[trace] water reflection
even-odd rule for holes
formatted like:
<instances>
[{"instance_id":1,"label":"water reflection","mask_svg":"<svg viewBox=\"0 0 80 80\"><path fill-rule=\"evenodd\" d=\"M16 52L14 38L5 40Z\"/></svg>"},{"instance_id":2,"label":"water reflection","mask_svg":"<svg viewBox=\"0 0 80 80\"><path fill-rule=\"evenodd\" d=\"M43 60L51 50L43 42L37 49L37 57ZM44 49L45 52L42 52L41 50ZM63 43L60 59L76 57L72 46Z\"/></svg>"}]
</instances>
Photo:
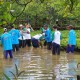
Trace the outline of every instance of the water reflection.
<instances>
[{"instance_id":1,"label":"water reflection","mask_svg":"<svg viewBox=\"0 0 80 80\"><path fill-rule=\"evenodd\" d=\"M12 59L14 60L11 59L5 60L5 63L3 67L3 73L5 74L9 77L10 77L11 80L13 80L14 77L12 73L11 73L12 71L15 75L16 73L16 71L15 64L18 68L19 70L19 59L17 58ZM6 80L5 76L4 78L3 76L2 80Z\"/></svg>"},{"instance_id":2,"label":"water reflection","mask_svg":"<svg viewBox=\"0 0 80 80\"><path fill-rule=\"evenodd\" d=\"M80 61L79 56L80 58L80 55L76 54L75 55L69 54L64 53L66 52L61 52L61 53L60 57L59 55L52 55L51 51L49 51L45 49L37 48L39 49L28 48L26 51L26 47L25 49L21 49L20 52L16 53L14 53L14 59L10 60L11 59L5 60L1 58L2 59L0 63L1 63L3 64L1 68L4 73L8 75L11 79L12 80L13 76L9 71L13 71L11 72L16 73L15 67L15 63L17 65L19 70L21 71L25 70L25 74L20 76L18 80L77 80L77 74L79 78L80 70L79 71L80 67L80 66L77 66ZM3 80L6 80L4 77ZM1 64L0 65L1 67Z\"/></svg>"},{"instance_id":3,"label":"water reflection","mask_svg":"<svg viewBox=\"0 0 80 80\"><path fill-rule=\"evenodd\" d=\"M76 75L77 74L76 71L77 67L77 63L75 59L74 60L74 55L68 55L66 56L61 56L59 59L59 63L55 65L57 66L54 67L54 75L56 76L55 80L77 80Z\"/></svg>"}]
</instances>

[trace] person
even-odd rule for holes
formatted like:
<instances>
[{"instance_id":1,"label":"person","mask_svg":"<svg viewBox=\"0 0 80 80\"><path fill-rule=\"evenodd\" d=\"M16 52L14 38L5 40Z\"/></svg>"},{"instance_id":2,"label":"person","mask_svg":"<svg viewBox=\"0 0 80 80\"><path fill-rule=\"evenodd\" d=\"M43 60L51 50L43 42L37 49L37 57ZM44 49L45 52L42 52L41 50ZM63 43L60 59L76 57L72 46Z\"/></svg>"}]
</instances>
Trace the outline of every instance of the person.
<instances>
[{"instance_id":1,"label":"person","mask_svg":"<svg viewBox=\"0 0 80 80\"><path fill-rule=\"evenodd\" d=\"M25 38L26 38L26 44L29 48L31 45L31 40L30 29L29 24L26 24L26 27L23 29Z\"/></svg>"},{"instance_id":2,"label":"person","mask_svg":"<svg viewBox=\"0 0 80 80\"><path fill-rule=\"evenodd\" d=\"M26 39L23 32L23 25L21 23L19 26L20 37L19 38L19 47L22 48L20 47L24 48L26 43Z\"/></svg>"},{"instance_id":3,"label":"person","mask_svg":"<svg viewBox=\"0 0 80 80\"><path fill-rule=\"evenodd\" d=\"M68 39L68 43L66 51L66 53L74 53L74 49L76 44L76 34L74 30L73 31L73 27L74 26L70 25L66 28L69 30Z\"/></svg>"},{"instance_id":4,"label":"person","mask_svg":"<svg viewBox=\"0 0 80 80\"><path fill-rule=\"evenodd\" d=\"M52 54L56 54L60 55L60 44L61 36L61 32L57 30L57 26L53 26L54 33L52 35Z\"/></svg>"},{"instance_id":5,"label":"person","mask_svg":"<svg viewBox=\"0 0 80 80\"><path fill-rule=\"evenodd\" d=\"M45 35L45 31L47 31L43 28L45 27L41 27L41 29L40 29L42 34ZM47 44L46 39L44 42L44 46L48 45Z\"/></svg>"},{"instance_id":6,"label":"person","mask_svg":"<svg viewBox=\"0 0 80 80\"><path fill-rule=\"evenodd\" d=\"M44 27L40 27L42 28L40 29L42 34L46 35L45 34L46 30L45 31ZM45 39L44 44L44 46L47 46L47 43ZM48 28L51 32L51 28L49 27ZM45 25L47 25L46 23Z\"/></svg>"},{"instance_id":7,"label":"person","mask_svg":"<svg viewBox=\"0 0 80 80\"><path fill-rule=\"evenodd\" d=\"M38 34L34 36L33 36L31 40L32 40L32 44L34 48L38 48L39 46L43 47L42 46L41 40L45 38L44 37L42 34Z\"/></svg>"},{"instance_id":8,"label":"person","mask_svg":"<svg viewBox=\"0 0 80 80\"><path fill-rule=\"evenodd\" d=\"M7 31L7 28L4 28L4 32L1 36L1 41L3 48L4 54L4 58L7 59L8 57L8 53L11 59L13 58L12 49L12 38L11 33L10 35Z\"/></svg>"},{"instance_id":9,"label":"person","mask_svg":"<svg viewBox=\"0 0 80 80\"><path fill-rule=\"evenodd\" d=\"M14 53L15 51L19 51L19 42L18 38L20 37L20 33L19 30L15 29L15 27L14 26L10 26L13 28L8 32L12 35L12 39L13 49Z\"/></svg>"},{"instance_id":10,"label":"person","mask_svg":"<svg viewBox=\"0 0 80 80\"><path fill-rule=\"evenodd\" d=\"M52 44L51 36L51 32L48 28L48 25L44 25L45 33L45 40L47 44L47 49L50 50L51 50L51 42Z\"/></svg>"}]
</instances>

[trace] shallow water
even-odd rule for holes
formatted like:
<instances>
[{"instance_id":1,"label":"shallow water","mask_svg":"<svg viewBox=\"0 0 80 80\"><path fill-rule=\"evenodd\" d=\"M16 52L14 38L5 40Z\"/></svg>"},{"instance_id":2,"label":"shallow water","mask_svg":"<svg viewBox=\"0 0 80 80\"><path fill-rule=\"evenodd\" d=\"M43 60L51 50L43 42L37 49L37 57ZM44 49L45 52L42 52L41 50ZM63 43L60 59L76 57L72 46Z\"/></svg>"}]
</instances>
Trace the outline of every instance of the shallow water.
<instances>
[{"instance_id":1,"label":"shallow water","mask_svg":"<svg viewBox=\"0 0 80 80\"><path fill-rule=\"evenodd\" d=\"M1 76L2 80L6 80L3 75L3 78L2 75L4 73L8 75L9 77L13 78L13 75L8 71L14 72L12 73L16 73L15 67L15 63L18 67L19 71L25 71L25 73L18 77L20 78L17 80L77 80L76 77L77 73L79 76L80 72L79 67L77 69L77 64L80 63L80 53L75 52L75 54L73 55L69 54L67 55L64 50L63 52L62 50L61 55L52 55L51 51L49 51L45 49L41 48L35 49L31 47L32 48L24 48L19 50L21 51L13 53L14 54L14 58L12 60L10 59L6 59L8 60L3 59L2 49L0 47L0 78ZM11 80L13 80L12 78Z\"/></svg>"}]
</instances>

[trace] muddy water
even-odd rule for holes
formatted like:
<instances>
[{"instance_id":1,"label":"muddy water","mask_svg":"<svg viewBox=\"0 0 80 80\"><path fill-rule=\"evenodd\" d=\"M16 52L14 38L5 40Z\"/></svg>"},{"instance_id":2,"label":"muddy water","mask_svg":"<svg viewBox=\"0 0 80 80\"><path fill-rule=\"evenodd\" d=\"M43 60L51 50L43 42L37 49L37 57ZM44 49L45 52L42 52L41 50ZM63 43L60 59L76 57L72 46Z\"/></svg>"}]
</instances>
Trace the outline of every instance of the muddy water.
<instances>
[{"instance_id":1,"label":"muddy water","mask_svg":"<svg viewBox=\"0 0 80 80\"><path fill-rule=\"evenodd\" d=\"M28 48L20 49L20 51L18 52L12 53L14 54L14 58L12 60L10 59L6 59L8 60L3 59L2 49L0 47L0 76L2 79L0 80L6 80L3 75L3 77L2 78L3 73L7 74L11 79L12 80L13 76L9 71L14 72L12 73L16 73L15 67L15 63L18 67L19 71L25 71L25 73L18 77L20 78L17 80L70 80L68 79L73 80L78 80L76 79L77 75L80 75L80 71L79 69L80 65L78 65L78 63L80 63L80 53L76 53L76 51L74 55L69 54L68 56L65 52L66 51L62 51L61 54L62 55L52 55L51 51L49 51L45 49L40 49L42 48L35 49L31 47L32 48ZM78 66L78 67L77 69L77 64Z\"/></svg>"}]
</instances>

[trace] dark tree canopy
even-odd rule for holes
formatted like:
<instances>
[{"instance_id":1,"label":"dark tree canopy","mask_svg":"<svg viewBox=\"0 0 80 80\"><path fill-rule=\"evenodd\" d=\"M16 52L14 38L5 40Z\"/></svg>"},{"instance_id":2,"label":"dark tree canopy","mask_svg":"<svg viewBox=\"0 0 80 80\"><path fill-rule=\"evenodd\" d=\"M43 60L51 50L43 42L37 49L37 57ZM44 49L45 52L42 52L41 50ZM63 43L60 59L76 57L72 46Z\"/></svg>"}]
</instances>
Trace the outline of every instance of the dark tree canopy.
<instances>
[{"instance_id":1,"label":"dark tree canopy","mask_svg":"<svg viewBox=\"0 0 80 80\"><path fill-rule=\"evenodd\" d=\"M51 25L51 24L55 24L56 23L56 19L59 19L57 20L65 22L65 20L70 20L74 19L75 20L79 20L80 16L80 1L78 0L0 0L0 25L5 25L17 22L19 23L21 23L17 21L19 21L22 20L28 22L29 22L34 26L39 27L43 25L41 24L47 23Z\"/></svg>"}]
</instances>

